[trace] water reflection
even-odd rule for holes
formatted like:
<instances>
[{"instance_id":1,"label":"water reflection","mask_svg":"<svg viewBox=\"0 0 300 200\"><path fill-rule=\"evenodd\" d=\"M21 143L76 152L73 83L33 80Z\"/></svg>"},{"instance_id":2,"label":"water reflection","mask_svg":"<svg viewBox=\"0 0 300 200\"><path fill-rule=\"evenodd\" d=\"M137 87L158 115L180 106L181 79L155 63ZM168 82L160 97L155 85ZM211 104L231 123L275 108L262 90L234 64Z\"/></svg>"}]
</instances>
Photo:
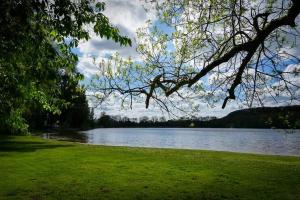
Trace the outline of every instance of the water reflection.
<instances>
[{"instance_id":1,"label":"water reflection","mask_svg":"<svg viewBox=\"0 0 300 200\"><path fill-rule=\"evenodd\" d=\"M185 128L112 128L110 129L95 129L75 134L51 135L45 135L46 138L54 138L56 139L62 137L63 139L72 140L92 144L119 146L146 147L169 148L194 149L214 150L240 152L287 155L296 155L300 156L300 130L295 130L292 134L288 134L283 131L267 129L234 129L194 128L191 129Z\"/></svg>"},{"instance_id":2,"label":"water reflection","mask_svg":"<svg viewBox=\"0 0 300 200\"><path fill-rule=\"evenodd\" d=\"M77 142L84 143L90 143L88 142L88 138L89 138L87 134L78 132L57 132L53 133L43 133L42 136L45 139L53 139L67 141Z\"/></svg>"}]
</instances>

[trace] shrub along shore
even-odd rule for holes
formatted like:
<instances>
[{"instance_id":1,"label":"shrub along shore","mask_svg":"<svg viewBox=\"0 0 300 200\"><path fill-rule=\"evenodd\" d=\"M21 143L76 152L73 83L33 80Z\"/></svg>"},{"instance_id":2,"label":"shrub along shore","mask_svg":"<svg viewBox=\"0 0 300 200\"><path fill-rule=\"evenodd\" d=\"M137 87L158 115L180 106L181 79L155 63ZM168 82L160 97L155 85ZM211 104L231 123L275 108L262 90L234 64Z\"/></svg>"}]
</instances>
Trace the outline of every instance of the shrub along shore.
<instances>
[{"instance_id":1,"label":"shrub along shore","mask_svg":"<svg viewBox=\"0 0 300 200\"><path fill-rule=\"evenodd\" d=\"M187 199L300 199L300 157L274 156L210 151L162 149L117 147L84 145L76 143L48 140L33 136L0 136L0 199L73 199Z\"/></svg>"}]
</instances>

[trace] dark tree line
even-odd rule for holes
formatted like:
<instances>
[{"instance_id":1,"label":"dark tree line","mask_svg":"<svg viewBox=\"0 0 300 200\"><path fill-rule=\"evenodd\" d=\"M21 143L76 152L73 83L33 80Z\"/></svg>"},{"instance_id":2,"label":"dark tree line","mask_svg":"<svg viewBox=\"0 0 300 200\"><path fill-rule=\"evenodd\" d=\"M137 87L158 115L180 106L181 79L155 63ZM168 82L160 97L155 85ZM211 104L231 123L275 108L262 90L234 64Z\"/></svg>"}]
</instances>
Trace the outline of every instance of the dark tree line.
<instances>
[{"instance_id":1,"label":"dark tree line","mask_svg":"<svg viewBox=\"0 0 300 200\"><path fill-rule=\"evenodd\" d=\"M108 115L104 113L95 122L95 127L108 128L131 127L173 127L192 128L196 127L201 128L280 128L289 129L300 128L300 106L288 106L286 107L268 107L254 108L235 111L222 118L211 117L205 118L182 118L170 120L166 120L163 118L155 118L141 117L139 121L133 121L126 117L122 118Z\"/></svg>"}]
</instances>

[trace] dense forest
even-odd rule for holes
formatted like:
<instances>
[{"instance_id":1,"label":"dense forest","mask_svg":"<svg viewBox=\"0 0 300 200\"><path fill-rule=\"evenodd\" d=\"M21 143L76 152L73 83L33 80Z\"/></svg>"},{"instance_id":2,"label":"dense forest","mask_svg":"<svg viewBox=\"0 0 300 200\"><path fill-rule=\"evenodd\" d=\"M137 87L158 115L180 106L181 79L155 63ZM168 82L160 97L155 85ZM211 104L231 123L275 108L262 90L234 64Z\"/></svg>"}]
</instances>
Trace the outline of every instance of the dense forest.
<instances>
[{"instance_id":1,"label":"dense forest","mask_svg":"<svg viewBox=\"0 0 300 200\"><path fill-rule=\"evenodd\" d=\"M94 126L103 128L122 127L185 127L214 128L287 128L291 129L296 128L300 128L300 105L295 106L277 107L267 107L251 108L247 109L239 110L232 112L226 116L221 118L212 117L196 118L184 118L168 120L162 117L161 118L153 117L154 118L143 117L138 121L135 119L131 119L127 117L114 116L110 116L104 113L95 122Z\"/></svg>"}]
</instances>

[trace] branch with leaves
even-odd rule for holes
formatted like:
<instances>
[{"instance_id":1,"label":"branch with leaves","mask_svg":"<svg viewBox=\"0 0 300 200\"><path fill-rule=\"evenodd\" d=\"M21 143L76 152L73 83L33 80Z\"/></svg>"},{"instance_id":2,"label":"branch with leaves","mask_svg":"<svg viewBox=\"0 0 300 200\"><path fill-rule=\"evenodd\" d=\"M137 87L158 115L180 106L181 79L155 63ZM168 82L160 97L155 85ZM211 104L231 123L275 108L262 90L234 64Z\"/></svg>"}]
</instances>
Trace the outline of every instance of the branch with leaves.
<instances>
[{"instance_id":1,"label":"branch with leaves","mask_svg":"<svg viewBox=\"0 0 300 200\"><path fill-rule=\"evenodd\" d=\"M91 31L85 27L90 25L95 35L113 40L121 45L131 45L131 40L127 37L121 35L118 29L111 24L108 19L103 13L106 4L100 2L87 0L74 1L72 0L17 0L0 0L0 7L1 14L0 23L0 80L2 81L0 85L0 133L25 133L28 129L28 125L24 118L25 113L30 113L32 108L54 114L60 114L61 110L71 103L60 97L63 92L61 88L62 82L66 81L70 84L78 85L79 81L83 76L78 73L76 69L77 57L70 49L77 46L80 40L89 40ZM68 76L67 80L63 79Z\"/></svg>"},{"instance_id":2,"label":"branch with leaves","mask_svg":"<svg viewBox=\"0 0 300 200\"><path fill-rule=\"evenodd\" d=\"M293 71L288 71L290 63L299 64L298 56L282 50L295 48L300 35L297 29L297 22L300 11L300 1L294 0L278 0L270 1L264 0L256 1L234 0L219 0L177 1L155 2L156 13L158 13L160 25L149 24L147 28L141 28L138 32L138 44L137 51L141 54L142 64L137 64L133 62L124 66L121 58L113 59L118 64L106 63L106 67L117 70L108 76L104 72L97 78L101 91L119 92L125 98L127 94L131 97L144 95L146 107L148 107L151 99L165 103L166 98L176 95L183 99L189 98L188 90L200 95L211 95L215 92L223 93L217 97L224 99L222 109L226 106L229 99L239 99L252 107L254 99L263 106L263 98L273 98L276 102L276 97L278 90L283 94L287 92L292 101L300 101L297 91L300 87L290 79L292 74L297 75L298 68ZM123 65L123 70L127 72L122 76L122 70L117 69L116 65ZM102 71L104 65L100 65Z\"/></svg>"}]
</instances>

